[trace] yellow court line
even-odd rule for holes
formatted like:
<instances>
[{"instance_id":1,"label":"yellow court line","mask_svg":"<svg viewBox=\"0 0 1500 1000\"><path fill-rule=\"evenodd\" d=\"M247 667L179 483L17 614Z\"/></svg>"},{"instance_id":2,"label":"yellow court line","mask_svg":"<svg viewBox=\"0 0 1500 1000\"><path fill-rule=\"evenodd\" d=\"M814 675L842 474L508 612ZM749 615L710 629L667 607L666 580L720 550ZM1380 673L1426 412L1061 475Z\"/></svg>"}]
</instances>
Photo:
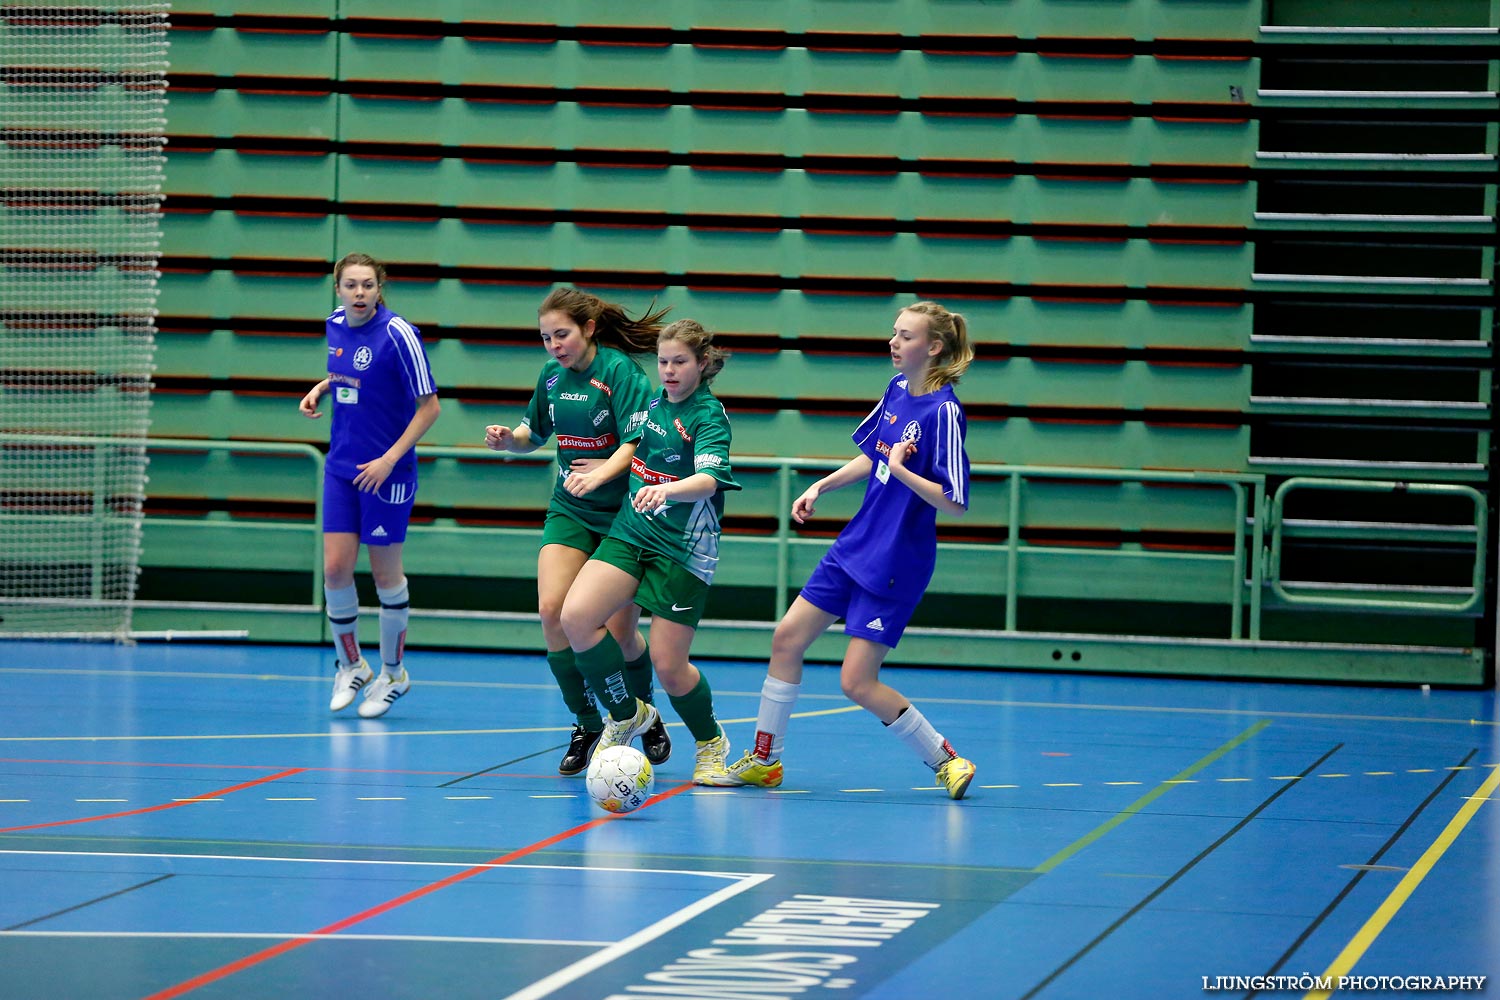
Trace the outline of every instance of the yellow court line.
<instances>
[{"instance_id":1,"label":"yellow court line","mask_svg":"<svg viewBox=\"0 0 1500 1000\"><path fill-rule=\"evenodd\" d=\"M835 708L795 713L792 714L791 718L806 718L859 711L863 708L855 703ZM728 720L732 723L749 722L757 722L756 716L745 718Z\"/></svg>"},{"instance_id":2,"label":"yellow court line","mask_svg":"<svg viewBox=\"0 0 1500 1000\"><path fill-rule=\"evenodd\" d=\"M1257 735L1271 724L1270 720L1263 719L1175 776L1161 783L1101 825L1044 861L1032 870L1039 874L1049 872L1126 821L1132 816L1188 778L1204 769Z\"/></svg>"},{"instance_id":3,"label":"yellow court line","mask_svg":"<svg viewBox=\"0 0 1500 1000\"><path fill-rule=\"evenodd\" d=\"M1324 972L1323 978L1336 980L1348 974L1463 830L1479 809L1483 801L1500 786L1500 769L1496 769L1474 795L1468 797L1450 822ZM1331 995L1331 991L1316 990L1305 994L1305 1000L1321 1000Z\"/></svg>"}]
</instances>

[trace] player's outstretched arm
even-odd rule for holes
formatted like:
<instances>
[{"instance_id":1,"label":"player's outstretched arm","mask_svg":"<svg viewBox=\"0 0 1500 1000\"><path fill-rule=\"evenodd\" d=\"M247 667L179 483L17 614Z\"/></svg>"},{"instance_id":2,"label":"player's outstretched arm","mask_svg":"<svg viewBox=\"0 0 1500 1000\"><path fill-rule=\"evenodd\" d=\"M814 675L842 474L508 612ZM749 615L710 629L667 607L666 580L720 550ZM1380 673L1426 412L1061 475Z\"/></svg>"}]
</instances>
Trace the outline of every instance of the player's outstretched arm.
<instances>
[{"instance_id":1,"label":"player's outstretched arm","mask_svg":"<svg viewBox=\"0 0 1500 1000\"><path fill-rule=\"evenodd\" d=\"M538 444L533 441L529 427L523 424L513 428L496 424L487 426L485 430L485 444L490 450L523 454L536 450Z\"/></svg>"},{"instance_id":2,"label":"player's outstretched arm","mask_svg":"<svg viewBox=\"0 0 1500 1000\"><path fill-rule=\"evenodd\" d=\"M822 493L839 489L856 482L864 481L868 476L872 463L868 456L861 453L846 464L815 483L793 502L791 516L799 525L814 514L816 502Z\"/></svg>"}]
</instances>

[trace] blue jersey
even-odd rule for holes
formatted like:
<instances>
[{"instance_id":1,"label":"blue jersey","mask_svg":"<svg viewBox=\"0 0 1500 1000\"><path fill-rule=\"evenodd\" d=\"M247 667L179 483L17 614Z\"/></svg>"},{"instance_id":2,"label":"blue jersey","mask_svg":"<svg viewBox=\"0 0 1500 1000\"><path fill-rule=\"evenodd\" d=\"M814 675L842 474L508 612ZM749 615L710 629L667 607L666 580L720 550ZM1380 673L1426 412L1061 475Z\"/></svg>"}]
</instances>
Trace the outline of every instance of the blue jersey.
<instances>
[{"instance_id":1,"label":"blue jersey","mask_svg":"<svg viewBox=\"0 0 1500 1000\"><path fill-rule=\"evenodd\" d=\"M890 472L886 459L892 445L907 438L917 443L904 462L912 473L941 485L947 498L968 507L969 460L964 448L966 425L964 411L950 385L916 397L908 394L906 377L898 374L891 380L881 400L855 431L852 439L873 462L861 507L834 543L829 555L864 588L881 594L900 588L916 601L929 584L936 562L936 510Z\"/></svg>"},{"instance_id":2,"label":"blue jersey","mask_svg":"<svg viewBox=\"0 0 1500 1000\"><path fill-rule=\"evenodd\" d=\"M334 400L329 452L325 466L326 474L352 480L358 473L357 466L379 458L404 434L416 410L416 398L436 392L431 371L417 328L381 303L370 320L358 327L346 327L344 308L337 308L326 321L329 390ZM410 449L396 464L391 475L393 481L416 481L416 449Z\"/></svg>"}]
</instances>

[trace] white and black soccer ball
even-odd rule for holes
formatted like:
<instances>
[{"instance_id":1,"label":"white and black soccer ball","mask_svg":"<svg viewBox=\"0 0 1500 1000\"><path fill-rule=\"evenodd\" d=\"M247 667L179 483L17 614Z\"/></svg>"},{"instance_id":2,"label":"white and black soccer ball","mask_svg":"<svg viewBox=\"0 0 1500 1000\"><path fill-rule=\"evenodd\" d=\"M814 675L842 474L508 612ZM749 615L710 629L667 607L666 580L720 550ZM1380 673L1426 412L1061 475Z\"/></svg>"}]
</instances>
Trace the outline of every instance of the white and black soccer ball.
<instances>
[{"instance_id":1,"label":"white and black soccer ball","mask_svg":"<svg viewBox=\"0 0 1500 1000\"><path fill-rule=\"evenodd\" d=\"M616 745L594 753L586 775L586 788L591 798L604 810L614 813L628 813L640 807L651 796L654 785L654 773L651 765L643 753L629 745Z\"/></svg>"}]
</instances>

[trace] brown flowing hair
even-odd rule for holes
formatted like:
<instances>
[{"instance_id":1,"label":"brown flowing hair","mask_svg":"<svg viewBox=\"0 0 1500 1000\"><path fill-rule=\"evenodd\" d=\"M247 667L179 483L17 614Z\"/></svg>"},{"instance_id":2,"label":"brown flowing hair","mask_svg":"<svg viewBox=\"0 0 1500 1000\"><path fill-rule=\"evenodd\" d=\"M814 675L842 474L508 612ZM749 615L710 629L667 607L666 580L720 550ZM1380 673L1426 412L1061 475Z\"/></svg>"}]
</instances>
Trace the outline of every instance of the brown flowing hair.
<instances>
[{"instance_id":1,"label":"brown flowing hair","mask_svg":"<svg viewBox=\"0 0 1500 1000\"><path fill-rule=\"evenodd\" d=\"M385 301L383 292L386 280L386 273L384 265L379 261L367 254L354 252L346 255L335 264L334 269L336 287L341 278L343 271L350 266L366 266L373 269L377 283L377 301L383 304Z\"/></svg>"},{"instance_id":2,"label":"brown flowing hair","mask_svg":"<svg viewBox=\"0 0 1500 1000\"><path fill-rule=\"evenodd\" d=\"M594 342L614 347L628 354L651 353L655 351L662 320L671 307L655 310L653 301L644 314L633 320L621 305L606 301L595 295L570 287L562 287L552 291L538 308L538 316L554 311L562 311L582 330L590 320L594 322Z\"/></svg>"},{"instance_id":3,"label":"brown flowing hair","mask_svg":"<svg viewBox=\"0 0 1500 1000\"><path fill-rule=\"evenodd\" d=\"M899 310L925 316L928 320L928 337L940 340L942 348L937 356L932 358L923 381L923 391L930 392L950 384L957 384L974 357L974 350L968 339L966 319L960 313L952 312L935 301L920 301Z\"/></svg>"},{"instance_id":4,"label":"brown flowing hair","mask_svg":"<svg viewBox=\"0 0 1500 1000\"><path fill-rule=\"evenodd\" d=\"M721 371L729 355L727 351L712 345L713 334L695 320L685 318L673 322L660 331L657 341L677 341L688 347L698 361L706 361L701 378L702 383L707 384Z\"/></svg>"}]
</instances>

